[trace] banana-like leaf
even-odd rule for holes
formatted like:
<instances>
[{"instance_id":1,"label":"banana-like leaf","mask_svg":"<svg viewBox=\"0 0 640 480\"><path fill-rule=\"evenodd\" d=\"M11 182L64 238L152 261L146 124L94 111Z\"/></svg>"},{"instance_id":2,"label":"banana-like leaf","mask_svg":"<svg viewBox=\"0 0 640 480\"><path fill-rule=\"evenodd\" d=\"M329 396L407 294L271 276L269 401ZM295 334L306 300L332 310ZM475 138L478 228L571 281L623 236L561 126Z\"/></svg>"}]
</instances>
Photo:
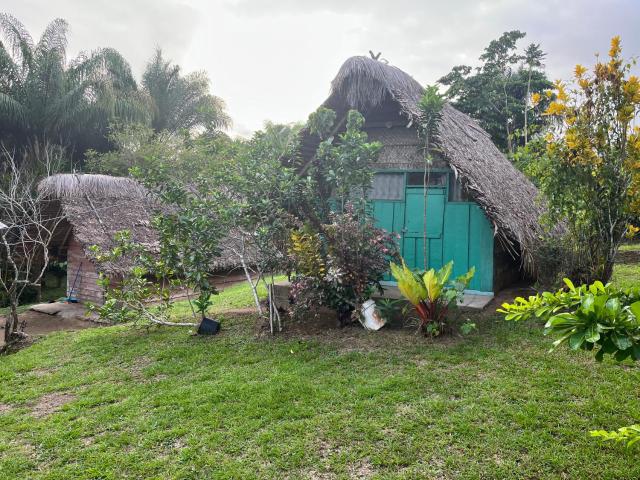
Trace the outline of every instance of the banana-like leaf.
<instances>
[{"instance_id":1,"label":"banana-like leaf","mask_svg":"<svg viewBox=\"0 0 640 480\"><path fill-rule=\"evenodd\" d=\"M392 262L390 266L392 274L398 283L398 288L405 298L414 305L418 305L423 300L427 298L427 290L422 280L418 277L408 268L403 259L402 266L400 266Z\"/></svg>"},{"instance_id":2,"label":"banana-like leaf","mask_svg":"<svg viewBox=\"0 0 640 480\"><path fill-rule=\"evenodd\" d=\"M447 282L452 272L453 266L453 261L450 261L440 269L437 274L437 280L440 285L444 286Z\"/></svg>"},{"instance_id":3,"label":"banana-like leaf","mask_svg":"<svg viewBox=\"0 0 640 480\"><path fill-rule=\"evenodd\" d=\"M434 269L430 269L423 275L422 279L426 289L427 294L427 298L432 302L436 300L440 295L442 289L442 285L438 282L438 277Z\"/></svg>"}]
</instances>

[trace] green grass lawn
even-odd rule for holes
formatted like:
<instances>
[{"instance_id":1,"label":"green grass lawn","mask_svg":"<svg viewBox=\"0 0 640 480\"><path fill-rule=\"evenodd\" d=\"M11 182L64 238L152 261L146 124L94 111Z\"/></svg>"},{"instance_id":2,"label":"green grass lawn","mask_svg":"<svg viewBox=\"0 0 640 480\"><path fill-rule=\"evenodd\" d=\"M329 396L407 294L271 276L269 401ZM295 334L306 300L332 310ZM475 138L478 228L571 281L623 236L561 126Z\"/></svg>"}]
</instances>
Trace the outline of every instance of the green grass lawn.
<instances>
[{"instance_id":1,"label":"green grass lawn","mask_svg":"<svg viewBox=\"0 0 640 480\"><path fill-rule=\"evenodd\" d=\"M218 337L196 337L179 328L136 329L122 326L52 334L16 354L0 357L0 478L66 479L167 478L264 479L398 478L479 479L503 478L640 479L638 452L617 445L603 446L587 436L593 428L614 429L640 420L640 369L632 364L596 363L590 354L563 349L547 354L550 342L535 323L511 324L494 315L472 316L480 331L468 337L430 341L401 330L368 333L356 327L329 331L325 334L256 336L256 317L221 313L223 331ZM252 304L241 286L225 290L217 299L219 306L239 307Z\"/></svg>"},{"instance_id":2,"label":"green grass lawn","mask_svg":"<svg viewBox=\"0 0 640 480\"><path fill-rule=\"evenodd\" d=\"M620 263L615 266L611 281L615 284L621 286L619 287L628 288L640 285L640 264ZM620 247L620 251L628 252L631 251L640 251L640 243L628 243L630 244L625 244Z\"/></svg>"},{"instance_id":3,"label":"green grass lawn","mask_svg":"<svg viewBox=\"0 0 640 480\"><path fill-rule=\"evenodd\" d=\"M629 251L640 250L640 243L626 243L622 245L621 244L620 249L622 251Z\"/></svg>"},{"instance_id":4,"label":"green grass lawn","mask_svg":"<svg viewBox=\"0 0 640 480\"><path fill-rule=\"evenodd\" d=\"M252 295L251 288L247 282L242 282L227 287L222 290L216 295L212 297L213 305L209 310L212 315L216 315L223 312L236 309L242 309L255 307L255 302ZM192 315L192 311L187 300L182 300L175 303L172 309L172 316L183 319ZM258 286L258 294L260 299L263 300L267 298L267 292L266 288L262 282ZM286 280L285 275L274 277L274 281Z\"/></svg>"},{"instance_id":5,"label":"green grass lawn","mask_svg":"<svg viewBox=\"0 0 640 480\"><path fill-rule=\"evenodd\" d=\"M615 266L611 281L618 286L625 288L636 287L640 285L640 264L619 264Z\"/></svg>"}]
</instances>

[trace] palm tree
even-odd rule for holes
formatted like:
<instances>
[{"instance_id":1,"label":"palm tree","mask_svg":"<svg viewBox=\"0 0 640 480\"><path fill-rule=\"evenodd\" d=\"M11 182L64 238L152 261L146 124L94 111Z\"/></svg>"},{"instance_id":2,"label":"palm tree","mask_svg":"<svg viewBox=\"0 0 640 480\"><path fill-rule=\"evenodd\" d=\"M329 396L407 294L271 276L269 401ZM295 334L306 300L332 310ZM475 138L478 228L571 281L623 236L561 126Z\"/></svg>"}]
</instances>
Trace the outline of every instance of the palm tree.
<instances>
[{"instance_id":1,"label":"palm tree","mask_svg":"<svg viewBox=\"0 0 640 480\"><path fill-rule=\"evenodd\" d=\"M143 75L142 83L146 91L153 101L154 109L152 123L155 132L166 131L173 133L183 130L190 130L202 128L209 132L215 132L230 126L231 122L225 110L225 105L223 100L209 93L210 83L209 79L205 72L195 72L181 77L180 67L164 59L161 49L156 49L155 54L149 62Z\"/></svg>"},{"instance_id":2,"label":"palm tree","mask_svg":"<svg viewBox=\"0 0 640 480\"><path fill-rule=\"evenodd\" d=\"M68 23L62 19L55 19L48 25L36 44L22 23L10 14L2 13L0 17L0 129L3 133L1 141L28 154L33 145L51 142L68 147L78 155L83 153L86 148L106 147L105 134L110 123L116 121L148 122L150 107L145 95L139 91L129 65L116 50L109 48L98 49L88 54L83 53L67 64L66 54Z\"/></svg>"}]
</instances>

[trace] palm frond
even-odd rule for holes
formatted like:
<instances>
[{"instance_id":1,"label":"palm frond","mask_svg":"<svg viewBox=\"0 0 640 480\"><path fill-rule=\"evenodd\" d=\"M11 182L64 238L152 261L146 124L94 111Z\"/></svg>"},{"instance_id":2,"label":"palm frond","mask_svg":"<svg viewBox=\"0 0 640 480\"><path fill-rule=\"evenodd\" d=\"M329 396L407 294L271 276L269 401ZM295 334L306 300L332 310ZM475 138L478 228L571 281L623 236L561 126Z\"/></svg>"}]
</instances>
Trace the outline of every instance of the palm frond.
<instances>
[{"instance_id":1,"label":"palm frond","mask_svg":"<svg viewBox=\"0 0 640 480\"><path fill-rule=\"evenodd\" d=\"M0 40L0 91L7 92L14 89L16 85L20 83L22 79L20 75L19 67L4 46Z\"/></svg>"},{"instance_id":2,"label":"palm frond","mask_svg":"<svg viewBox=\"0 0 640 480\"><path fill-rule=\"evenodd\" d=\"M227 128L231 123L223 101L210 93L210 82L206 72L195 72L184 76L180 76L180 67L164 59L161 50L157 49L148 64L143 75L142 84L145 90L153 100L154 114L152 125L156 132L164 130L173 132L203 127L211 131Z\"/></svg>"},{"instance_id":3,"label":"palm frond","mask_svg":"<svg viewBox=\"0 0 640 480\"><path fill-rule=\"evenodd\" d=\"M72 61L69 70L70 77L74 80L80 82L87 80L95 81L100 80L108 80L120 86L133 89L138 88L129 64L117 50L110 48L101 48L93 51L89 54L82 52L76 59Z\"/></svg>"},{"instance_id":4,"label":"palm frond","mask_svg":"<svg viewBox=\"0 0 640 480\"><path fill-rule=\"evenodd\" d=\"M17 124L22 127L26 126L27 122L27 117L24 106L19 102L7 94L0 92L0 120L7 123L13 124Z\"/></svg>"},{"instance_id":5,"label":"palm frond","mask_svg":"<svg viewBox=\"0 0 640 480\"><path fill-rule=\"evenodd\" d=\"M21 70L27 71L32 61L34 44L32 38L22 23L13 16L7 13L0 13L0 31L3 35L9 48L11 54L14 59L16 64L20 65Z\"/></svg>"},{"instance_id":6,"label":"palm frond","mask_svg":"<svg viewBox=\"0 0 640 480\"><path fill-rule=\"evenodd\" d=\"M39 41L35 48L36 54L43 54L47 52L55 51L63 60L63 63L66 59L67 38L68 24L65 19L57 18L48 24Z\"/></svg>"}]
</instances>

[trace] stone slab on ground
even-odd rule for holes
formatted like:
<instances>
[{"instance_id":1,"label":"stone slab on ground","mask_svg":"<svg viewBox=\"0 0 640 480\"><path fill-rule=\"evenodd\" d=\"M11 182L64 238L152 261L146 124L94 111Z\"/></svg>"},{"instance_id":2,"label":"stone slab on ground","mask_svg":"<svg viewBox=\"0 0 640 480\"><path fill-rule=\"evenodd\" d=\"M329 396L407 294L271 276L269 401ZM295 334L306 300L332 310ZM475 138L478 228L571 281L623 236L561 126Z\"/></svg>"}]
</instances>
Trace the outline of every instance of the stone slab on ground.
<instances>
[{"instance_id":1,"label":"stone slab on ground","mask_svg":"<svg viewBox=\"0 0 640 480\"><path fill-rule=\"evenodd\" d=\"M53 302L51 303L46 303L36 304L30 307L30 310L41 313L44 313L50 315L54 315L60 312L64 308L64 304L57 302Z\"/></svg>"},{"instance_id":2,"label":"stone slab on ground","mask_svg":"<svg viewBox=\"0 0 640 480\"><path fill-rule=\"evenodd\" d=\"M35 312L58 316L64 319L74 319L87 320L87 309L83 304L66 302L57 302L53 303L36 304L30 307L30 310Z\"/></svg>"}]
</instances>

